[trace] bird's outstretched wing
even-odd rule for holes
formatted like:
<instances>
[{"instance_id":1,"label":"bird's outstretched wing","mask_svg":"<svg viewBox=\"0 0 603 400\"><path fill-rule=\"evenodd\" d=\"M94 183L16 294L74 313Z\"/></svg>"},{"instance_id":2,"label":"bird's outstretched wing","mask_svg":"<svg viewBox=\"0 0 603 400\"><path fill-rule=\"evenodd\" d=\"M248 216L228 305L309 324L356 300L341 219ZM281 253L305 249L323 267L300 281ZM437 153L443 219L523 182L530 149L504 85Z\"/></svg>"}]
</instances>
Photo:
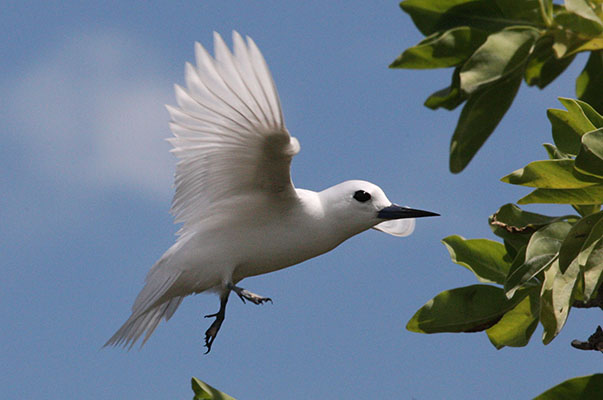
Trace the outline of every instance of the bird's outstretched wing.
<instances>
[{"instance_id":1,"label":"bird's outstretched wing","mask_svg":"<svg viewBox=\"0 0 603 400\"><path fill-rule=\"evenodd\" d=\"M167 107L172 119L169 125L175 137L168 140L174 145L172 152L179 158L175 178L175 193L171 210L177 222L184 222L181 233L186 231L189 226L201 220L206 213L223 200L260 191L271 193L286 200L296 195L290 176L290 163L293 156L299 152L299 143L285 128L281 107L276 88L264 58L253 40L247 36L246 43L237 32L233 32L234 52L230 51L219 34L214 33L215 59L199 43L195 43L196 67L187 62L185 70L186 88L175 86L178 107Z\"/></svg>"}]
</instances>

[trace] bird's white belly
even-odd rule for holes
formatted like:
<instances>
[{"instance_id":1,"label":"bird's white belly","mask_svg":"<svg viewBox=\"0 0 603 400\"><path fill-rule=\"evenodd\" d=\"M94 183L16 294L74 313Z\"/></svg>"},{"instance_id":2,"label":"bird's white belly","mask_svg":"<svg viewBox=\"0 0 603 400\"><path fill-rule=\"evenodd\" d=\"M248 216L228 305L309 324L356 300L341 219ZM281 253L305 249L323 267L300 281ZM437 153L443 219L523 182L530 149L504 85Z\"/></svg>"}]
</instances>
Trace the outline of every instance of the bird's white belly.
<instances>
[{"instance_id":1,"label":"bird's white belly","mask_svg":"<svg viewBox=\"0 0 603 400\"><path fill-rule=\"evenodd\" d=\"M197 287L202 290L231 281L235 283L247 277L272 272L301 262L329 251L342 242L343 238L334 237L325 233L322 227L289 219L285 218L253 218L233 221L229 224L219 224L199 232L186 243L188 257L184 261L186 273L199 283Z\"/></svg>"}]
</instances>

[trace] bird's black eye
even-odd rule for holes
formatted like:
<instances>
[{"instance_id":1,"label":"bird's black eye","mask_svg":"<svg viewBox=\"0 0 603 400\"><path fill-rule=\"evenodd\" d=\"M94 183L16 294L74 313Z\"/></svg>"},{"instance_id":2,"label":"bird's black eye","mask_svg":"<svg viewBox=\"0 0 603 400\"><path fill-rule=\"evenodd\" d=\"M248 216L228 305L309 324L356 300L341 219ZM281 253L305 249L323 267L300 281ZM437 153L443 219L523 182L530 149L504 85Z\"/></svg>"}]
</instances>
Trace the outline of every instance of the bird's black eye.
<instances>
[{"instance_id":1,"label":"bird's black eye","mask_svg":"<svg viewBox=\"0 0 603 400\"><path fill-rule=\"evenodd\" d=\"M371 199L371 195L368 193L362 190L359 190L355 192L353 196L354 199L360 202L365 202Z\"/></svg>"}]
</instances>

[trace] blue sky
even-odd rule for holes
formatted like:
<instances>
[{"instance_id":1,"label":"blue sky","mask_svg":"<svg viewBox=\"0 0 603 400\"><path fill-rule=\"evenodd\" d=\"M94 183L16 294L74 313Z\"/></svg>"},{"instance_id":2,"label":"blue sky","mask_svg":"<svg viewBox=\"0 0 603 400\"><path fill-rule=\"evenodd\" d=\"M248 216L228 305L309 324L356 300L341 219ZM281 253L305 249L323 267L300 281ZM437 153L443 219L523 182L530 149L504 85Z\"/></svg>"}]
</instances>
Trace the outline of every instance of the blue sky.
<instances>
[{"instance_id":1,"label":"blue sky","mask_svg":"<svg viewBox=\"0 0 603 400\"><path fill-rule=\"evenodd\" d=\"M541 344L539 327L527 348L494 350L484 333L423 335L405 331L406 322L420 306L442 290L476 283L471 273L452 263L440 240L449 235L492 238L486 218L501 205L515 201L528 191L498 182L500 177L532 160L546 157L540 143L552 141L545 108L560 108L556 96L573 97L574 80L586 60L580 56L563 76L544 91L523 87L506 118L466 170L458 176L448 173L448 144L459 112L433 111L421 106L428 94L449 84L449 71L390 70L386 66L404 49L422 38L395 2L336 2L222 1L44 2L9 2L0 16L3 45L0 51L0 113L4 130L0 138L0 246L4 275L0 288L0 311L4 327L0 332L0 385L5 399L128 398L167 399L191 398L190 379L193 375L240 399L378 398L529 398L568 378L600 371L600 354L575 351L568 344L573 338L585 339L600 320L600 312L574 310L564 331L548 347ZM245 280L242 285L275 301L260 307L231 300L228 315L210 355L203 356L202 337L210 322L201 316L217 311L218 299L212 295L189 296L169 323L162 323L144 348L127 351L100 348L124 320L150 266L172 243L177 229L168 213L175 162L164 139L170 136L165 104L174 104L173 83L183 83L184 62L193 60L193 42L199 41L212 50L212 31L219 31L229 42L232 29L253 37L266 57L278 87L289 131L300 140L302 149L292 163L295 186L317 191L347 179L367 179L380 185L392 201L441 213L442 217L419 220L414 235L399 239L371 230L353 238L330 253L282 271ZM535 206L531 211L566 213L566 208Z\"/></svg>"}]
</instances>

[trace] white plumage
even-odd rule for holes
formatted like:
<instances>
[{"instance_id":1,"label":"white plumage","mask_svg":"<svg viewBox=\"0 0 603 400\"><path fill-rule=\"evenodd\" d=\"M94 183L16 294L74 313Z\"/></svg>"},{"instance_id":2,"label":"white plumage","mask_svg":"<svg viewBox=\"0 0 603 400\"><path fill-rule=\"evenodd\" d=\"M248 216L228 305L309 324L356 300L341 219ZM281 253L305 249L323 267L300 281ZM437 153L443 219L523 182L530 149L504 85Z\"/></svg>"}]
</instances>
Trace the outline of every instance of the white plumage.
<instances>
[{"instance_id":1,"label":"white plumage","mask_svg":"<svg viewBox=\"0 0 603 400\"><path fill-rule=\"evenodd\" d=\"M143 345L162 319L169 320L185 296L210 290L218 292L221 300L220 310L212 316L217 318L206 333L205 343L209 351L223 320L229 293L234 290L240 298L258 304L270 300L235 286L243 278L273 271L293 265L331 250L346 239L371 227L398 236L408 236L414 228L414 217L438 215L430 212L400 207L391 203L379 187L364 181L348 181L319 192L294 188L290 175L291 158L301 150L298 142L286 129L276 88L266 63L255 43L249 37L245 42L238 33L233 32L234 53L230 52L220 35L214 34L215 59L197 42L195 46L196 66L187 63L185 70L186 88L175 86L178 107L167 106L171 119L173 152L178 158L175 180L176 189L171 210L177 223L182 223L176 243L158 260L146 277L146 283L134 303L131 316L105 345L131 346L144 334Z\"/></svg>"}]
</instances>

